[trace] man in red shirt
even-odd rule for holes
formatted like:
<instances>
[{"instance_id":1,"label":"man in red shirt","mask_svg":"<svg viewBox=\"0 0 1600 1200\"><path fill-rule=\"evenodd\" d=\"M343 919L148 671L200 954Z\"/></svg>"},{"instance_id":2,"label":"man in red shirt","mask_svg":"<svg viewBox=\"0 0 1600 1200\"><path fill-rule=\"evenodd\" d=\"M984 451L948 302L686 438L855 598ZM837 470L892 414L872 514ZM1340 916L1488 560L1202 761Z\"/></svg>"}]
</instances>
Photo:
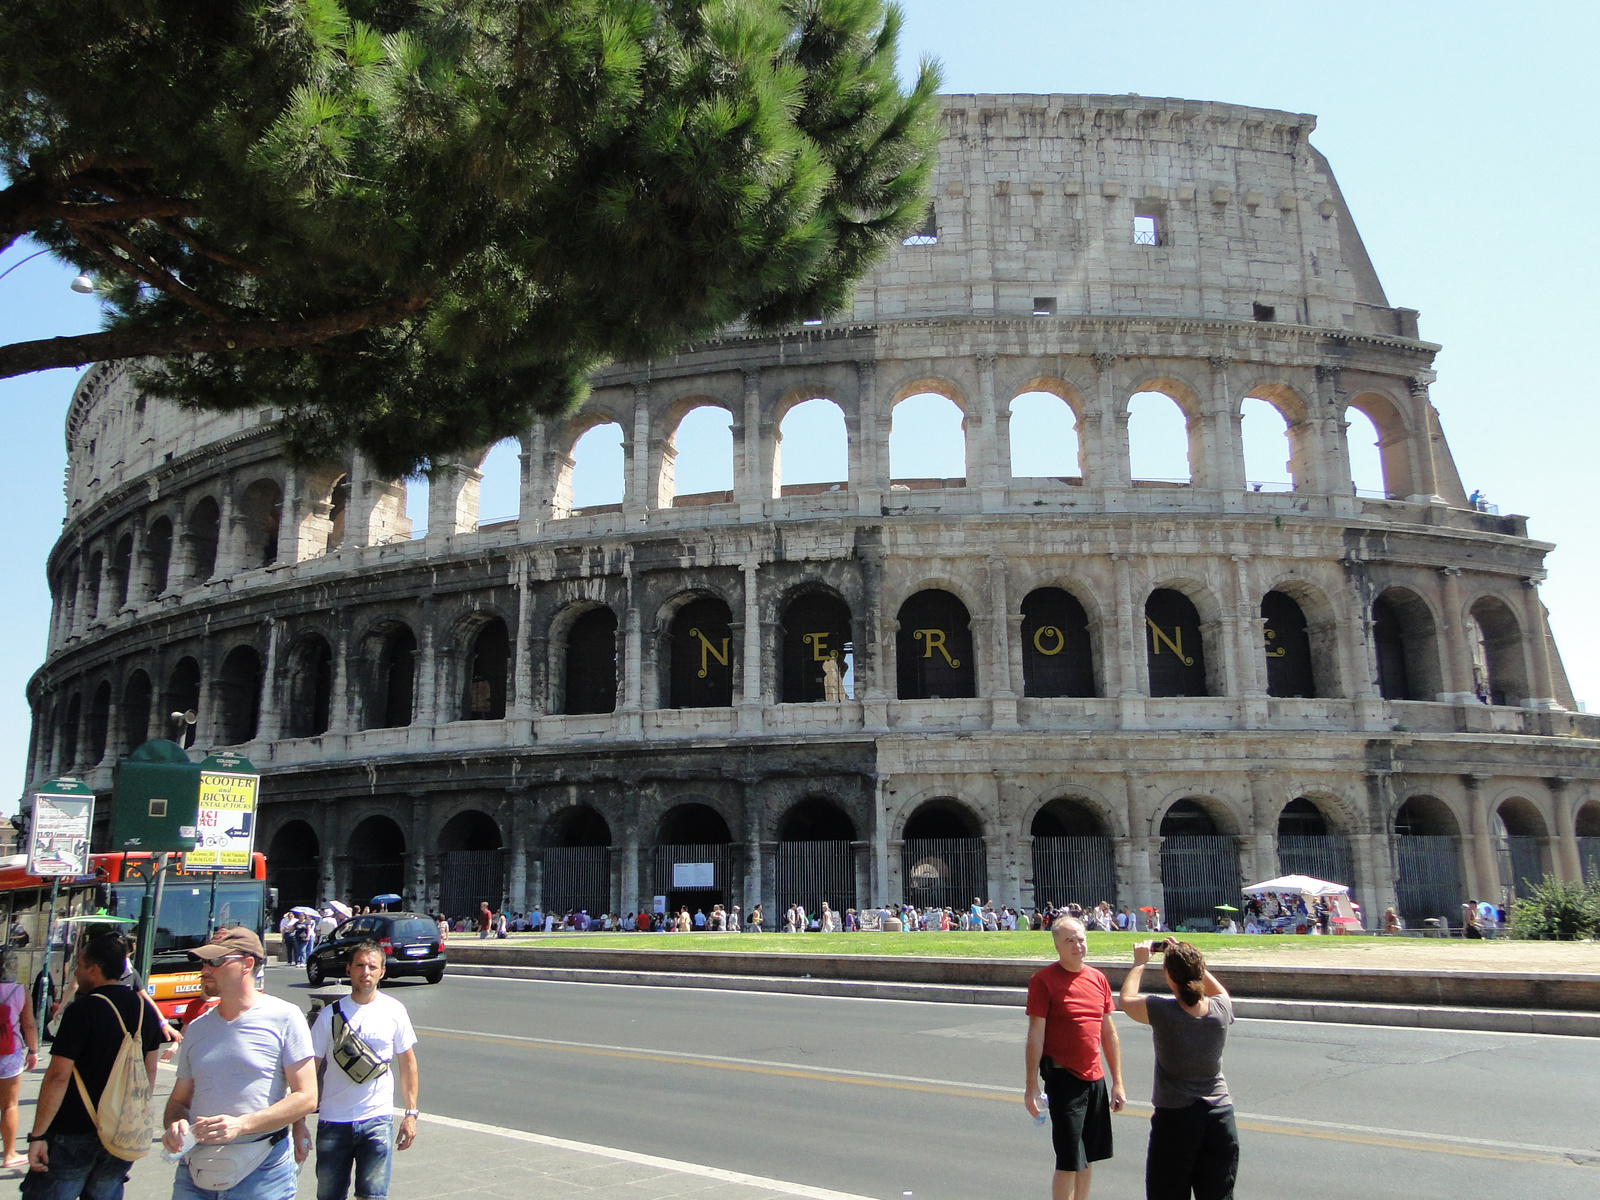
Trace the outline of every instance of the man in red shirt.
<instances>
[{"instance_id":1,"label":"man in red shirt","mask_svg":"<svg viewBox=\"0 0 1600 1200\"><path fill-rule=\"evenodd\" d=\"M1025 1105L1031 1116L1039 1117L1043 1101L1049 1108L1056 1164L1052 1185L1052 1200L1088 1200L1093 1162L1112 1157L1111 1113L1122 1109L1125 1102L1118 1037L1113 1020L1114 1005L1108 980L1100 970L1086 964L1087 938L1083 923L1065 915L1051 925L1059 961L1036 972L1030 979L1026 1011L1030 1021L1025 1052ZM1102 1051L1113 1082L1108 1097L1101 1057Z\"/></svg>"}]
</instances>

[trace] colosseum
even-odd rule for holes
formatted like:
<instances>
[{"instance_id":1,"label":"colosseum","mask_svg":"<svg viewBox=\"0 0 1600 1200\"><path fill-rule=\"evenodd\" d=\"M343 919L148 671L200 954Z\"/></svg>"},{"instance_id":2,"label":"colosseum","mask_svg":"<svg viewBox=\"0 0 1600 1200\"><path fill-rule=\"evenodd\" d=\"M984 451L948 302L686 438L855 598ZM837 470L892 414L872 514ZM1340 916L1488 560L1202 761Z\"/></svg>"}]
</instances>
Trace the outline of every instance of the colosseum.
<instances>
[{"instance_id":1,"label":"colosseum","mask_svg":"<svg viewBox=\"0 0 1600 1200\"><path fill-rule=\"evenodd\" d=\"M193 707L192 747L236 746L264 772L258 840L284 904L397 891L414 907L463 914L481 901L597 913L650 904L833 905L1089 902L1161 906L1173 923L1204 922L1246 882L1296 870L1349 882L1369 915L1394 904L1412 921L1511 893L1531 878L1600 876L1600 718L1577 713L1538 591L1550 545L1465 495L1429 395L1437 346L1419 339L1416 311L1390 306L1306 114L1140 96L948 96L930 221L858 287L852 311L771 336L734 330L663 360L606 368L577 415L534 425L520 439L520 512L479 521L480 453L430 472L425 535L412 537L404 482L376 476L356 454L307 470L283 458L273 410L199 418L138 394L115 364L87 372L69 407L66 522L47 566L54 608L46 660L31 680L30 782L73 773L109 794L117 758ZM966 467L961 478L896 478L888 448L898 404L935 397L958 407ZM785 486L779 449L786 414L808 400L836 405L849 441L843 479ZM684 496L674 486L680 421L709 405L732 420L732 490ZM1133 478L1130 402L1156 393L1187 429L1188 479ZM1059 404L1077 435L1076 469L1045 477L1012 472L1024 396ZM608 424L622 444L620 503L574 507L575 443ZM1257 400L1281 417L1287 481L1262 487L1246 477L1240 417ZM1377 430L1383 492L1352 485L1351 424Z\"/></svg>"}]
</instances>

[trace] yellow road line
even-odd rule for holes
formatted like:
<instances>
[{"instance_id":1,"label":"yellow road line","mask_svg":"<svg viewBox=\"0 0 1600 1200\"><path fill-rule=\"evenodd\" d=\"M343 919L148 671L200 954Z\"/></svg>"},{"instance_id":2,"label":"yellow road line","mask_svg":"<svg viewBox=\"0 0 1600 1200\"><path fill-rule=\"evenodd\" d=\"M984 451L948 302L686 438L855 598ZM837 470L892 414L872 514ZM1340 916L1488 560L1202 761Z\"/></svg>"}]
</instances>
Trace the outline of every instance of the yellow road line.
<instances>
[{"instance_id":1,"label":"yellow road line","mask_svg":"<svg viewBox=\"0 0 1600 1200\"><path fill-rule=\"evenodd\" d=\"M525 1048L616 1059L651 1062L812 1081L1020 1104L1016 1092L997 1089L896 1080L800 1068L777 1067L725 1061L680 1054L573 1045L512 1035L480 1034L432 1030L418 1030L421 1037L499 1045L516 1044ZM1508 1162L1561 1164L1594 1167L1600 1163L1575 1160L1563 1154L1530 1150L1522 1151L1432 1141L1405 1135L1386 1135L1285 1124L1242 1116L1235 1121L1239 1129L1277 1136L1300 1137L1378 1147ZM1118 1115L1126 1117L1149 1116L1149 1106L1130 1106Z\"/></svg>"}]
</instances>

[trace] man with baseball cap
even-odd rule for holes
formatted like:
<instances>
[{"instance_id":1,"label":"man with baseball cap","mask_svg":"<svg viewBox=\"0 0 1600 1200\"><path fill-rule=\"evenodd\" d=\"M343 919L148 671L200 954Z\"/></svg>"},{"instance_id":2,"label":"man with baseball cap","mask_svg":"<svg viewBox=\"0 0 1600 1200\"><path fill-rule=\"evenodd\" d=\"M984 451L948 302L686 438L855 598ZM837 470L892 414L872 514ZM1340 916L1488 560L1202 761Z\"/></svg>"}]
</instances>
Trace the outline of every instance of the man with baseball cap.
<instances>
[{"instance_id":1,"label":"man with baseball cap","mask_svg":"<svg viewBox=\"0 0 1600 1200\"><path fill-rule=\"evenodd\" d=\"M316 1108L317 1090L314 1059L305 1019L296 1007L256 989L256 971L266 956L258 936L246 928L219 929L207 943L189 953L200 964L202 992L219 1000L216 1007L191 1023L178 1055L177 1080L165 1108L163 1145L175 1153L191 1147L178 1168L172 1193L174 1200L212 1200L219 1190L238 1200L294 1200L297 1157L287 1137L287 1127Z\"/></svg>"}]
</instances>

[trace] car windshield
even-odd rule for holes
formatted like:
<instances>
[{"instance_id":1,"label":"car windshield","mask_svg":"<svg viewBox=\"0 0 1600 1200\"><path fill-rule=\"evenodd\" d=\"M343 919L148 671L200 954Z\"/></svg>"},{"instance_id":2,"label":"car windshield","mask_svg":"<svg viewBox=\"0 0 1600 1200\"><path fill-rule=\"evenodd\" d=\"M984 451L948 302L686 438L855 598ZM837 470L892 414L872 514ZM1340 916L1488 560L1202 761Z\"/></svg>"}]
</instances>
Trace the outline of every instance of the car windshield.
<instances>
[{"instance_id":1,"label":"car windshield","mask_svg":"<svg viewBox=\"0 0 1600 1200\"><path fill-rule=\"evenodd\" d=\"M437 924L421 919L407 919L394 921L390 937L395 941L437 940L438 934Z\"/></svg>"},{"instance_id":2,"label":"car windshield","mask_svg":"<svg viewBox=\"0 0 1600 1200\"><path fill-rule=\"evenodd\" d=\"M187 879L169 879L163 890L161 909L157 915L154 954L181 954L204 943L213 929L226 925L239 925L255 931L260 929L263 897L263 883L252 880L218 881L213 898L211 882L194 883ZM116 886L111 890L116 915L138 919L145 890L144 884Z\"/></svg>"}]
</instances>

